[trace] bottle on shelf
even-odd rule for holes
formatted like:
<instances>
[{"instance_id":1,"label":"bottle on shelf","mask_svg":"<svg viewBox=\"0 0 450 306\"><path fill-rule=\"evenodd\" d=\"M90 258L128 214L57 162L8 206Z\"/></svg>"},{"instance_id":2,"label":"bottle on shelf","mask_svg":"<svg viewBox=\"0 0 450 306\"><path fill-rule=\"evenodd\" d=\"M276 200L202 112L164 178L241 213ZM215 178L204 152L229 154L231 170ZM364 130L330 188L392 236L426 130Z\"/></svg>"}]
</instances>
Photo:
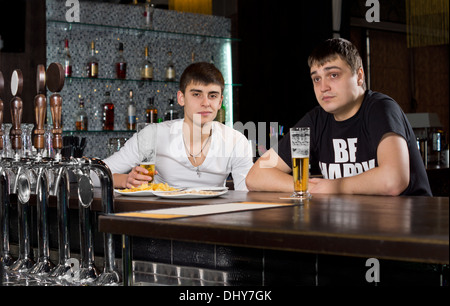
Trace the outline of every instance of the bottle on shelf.
<instances>
[{"instance_id":1,"label":"bottle on shelf","mask_svg":"<svg viewBox=\"0 0 450 306\"><path fill-rule=\"evenodd\" d=\"M168 58L168 62L166 66L165 73L165 81L175 81L176 74L175 71L175 67L172 58L172 51L169 51L167 54Z\"/></svg>"},{"instance_id":2,"label":"bottle on shelf","mask_svg":"<svg viewBox=\"0 0 450 306\"><path fill-rule=\"evenodd\" d=\"M116 78L119 79L126 79L127 63L123 54L124 47L123 43L119 43L119 46L118 55L116 59L115 64Z\"/></svg>"},{"instance_id":3,"label":"bottle on shelf","mask_svg":"<svg viewBox=\"0 0 450 306\"><path fill-rule=\"evenodd\" d=\"M85 109L84 103L84 99L80 96L79 97L79 108L75 115L75 130L80 131L87 131L88 129L88 118L87 113Z\"/></svg>"},{"instance_id":4,"label":"bottle on shelf","mask_svg":"<svg viewBox=\"0 0 450 306\"><path fill-rule=\"evenodd\" d=\"M165 113L164 117L164 121L174 120L179 118L177 109L176 111L174 107L174 101L175 100L171 99L169 101L169 107L167 111Z\"/></svg>"},{"instance_id":5,"label":"bottle on shelf","mask_svg":"<svg viewBox=\"0 0 450 306\"><path fill-rule=\"evenodd\" d=\"M110 97L110 92L105 92L105 100L103 104L102 105L102 129L105 130L114 130L114 105Z\"/></svg>"},{"instance_id":6,"label":"bottle on shelf","mask_svg":"<svg viewBox=\"0 0 450 306\"><path fill-rule=\"evenodd\" d=\"M98 131L102 130L103 123L102 114L102 105L99 103L93 103L93 99L92 98L88 98L87 102L91 109L89 113L91 114L89 121L91 130Z\"/></svg>"},{"instance_id":7,"label":"bottle on shelf","mask_svg":"<svg viewBox=\"0 0 450 306\"><path fill-rule=\"evenodd\" d=\"M152 98L148 98L148 105L146 111L146 123L157 123L157 114L158 112L155 106L154 105L154 97L150 97Z\"/></svg>"},{"instance_id":8,"label":"bottle on shelf","mask_svg":"<svg viewBox=\"0 0 450 306\"><path fill-rule=\"evenodd\" d=\"M72 75L72 65L71 56L69 50L69 43L68 39L65 39L64 58L64 65L65 77L71 77Z\"/></svg>"},{"instance_id":9,"label":"bottle on shelf","mask_svg":"<svg viewBox=\"0 0 450 306\"><path fill-rule=\"evenodd\" d=\"M220 109L218 111L215 120L221 123L225 124L226 118L226 111L224 103L222 103L222 105Z\"/></svg>"},{"instance_id":10,"label":"bottle on shelf","mask_svg":"<svg viewBox=\"0 0 450 306\"><path fill-rule=\"evenodd\" d=\"M145 19L144 27L147 29L153 29L153 22L154 8L154 4L150 4L151 0L146 0L146 2L144 5L145 9L144 14L144 21Z\"/></svg>"},{"instance_id":11,"label":"bottle on shelf","mask_svg":"<svg viewBox=\"0 0 450 306\"><path fill-rule=\"evenodd\" d=\"M145 48L145 58L141 66L141 80L150 81L154 80L153 79L153 66L149 59L149 50L147 45Z\"/></svg>"},{"instance_id":12,"label":"bottle on shelf","mask_svg":"<svg viewBox=\"0 0 450 306\"><path fill-rule=\"evenodd\" d=\"M90 51L90 55L87 61L86 69L88 78L98 78L99 62L96 56L95 55L95 45L93 40L91 43Z\"/></svg>"},{"instance_id":13,"label":"bottle on shelf","mask_svg":"<svg viewBox=\"0 0 450 306\"><path fill-rule=\"evenodd\" d=\"M136 130L136 107L135 103L133 99L133 92L131 89L129 92L129 100L127 108L127 117L126 126L127 130Z\"/></svg>"}]
</instances>

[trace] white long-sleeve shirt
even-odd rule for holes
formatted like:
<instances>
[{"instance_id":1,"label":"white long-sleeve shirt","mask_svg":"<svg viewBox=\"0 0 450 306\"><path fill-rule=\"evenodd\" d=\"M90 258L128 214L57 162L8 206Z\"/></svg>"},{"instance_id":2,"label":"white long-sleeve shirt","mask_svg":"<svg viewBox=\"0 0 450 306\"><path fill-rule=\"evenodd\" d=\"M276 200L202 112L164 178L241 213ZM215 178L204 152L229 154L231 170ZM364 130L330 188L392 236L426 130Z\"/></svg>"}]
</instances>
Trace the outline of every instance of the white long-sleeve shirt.
<instances>
[{"instance_id":1,"label":"white long-sleeve shirt","mask_svg":"<svg viewBox=\"0 0 450 306\"><path fill-rule=\"evenodd\" d=\"M198 167L194 167L189 160L183 140L183 119L157 123L156 160L155 164L157 173L154 178L154 183L166 183L173 187L192 187L213 186L224 187L230 172L233 178L235 190L248 190L245 183L246 176L253 164L251 147L246 137L241 133L218 122L213 121L210 147L204 162ZM134 134L119 151L104 160L109 167L112 173L129 173L133 167L139 164L140 160L138 151L137 134ZM139 133L145 132L151 126L148 126Z\"/></svg>"}]
</instances>

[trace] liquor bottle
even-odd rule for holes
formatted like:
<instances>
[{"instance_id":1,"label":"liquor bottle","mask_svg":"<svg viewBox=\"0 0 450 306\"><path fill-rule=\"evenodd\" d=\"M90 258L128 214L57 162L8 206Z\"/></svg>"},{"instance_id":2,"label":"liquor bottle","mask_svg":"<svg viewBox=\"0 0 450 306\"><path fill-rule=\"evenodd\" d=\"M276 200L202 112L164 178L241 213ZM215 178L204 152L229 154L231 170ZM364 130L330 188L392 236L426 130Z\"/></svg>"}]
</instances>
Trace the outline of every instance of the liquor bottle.
<instances>
[{"instance_id":1,"label":"liquor bottle","mask_svg":"<svg viewBox=\"0 0 450 306\"><path fill-rule=\"evenodd\" d=\"M146 110L146 123L157 123L157 114L158 112L155 106L154 105L154 97L150 97L152 98L148 98L148 106Z\"/></svg>"},{"instance_id":2,"label":"liquor bottle","mask_svg":"<svg viewBox=\"0 0 450 306\"><path fill-rule=\"evenodd\" d=\"M68 39L65 39L64 58L64 63L65 77L71 77L72 75L72 67L71 56L69 50L69 44Z\"/></svg>"},{"instance_id":3,"label":"liquor bottle","mask_svg":"<svg viewBox=\"0 0 450 306\"><path fill-rule=\"evenodd\" d=\"M151 0L146 0L146 2L144 5L145 9L144 14L144 21L145 19L144 27L149 30L153 28L153 22L154 8L154 4L150 4Z\"/></svg>"},{"instance_id":4,"label":"liquor bottle","mask_svg":"<svg viewBox=\"0 0 450 306\"><path fill-rule=\"evenodd\" d=\"M136 130L136 106L133 99L133 92L134 91L130 90L129 95L129 102L127 108L127 120L126 124L127 130Z\"/></svg>"},{"instance_id":5,"label":"liquor bottle","mask_svg":"<svg viewBox=\"0 0 450 306\"><path fill-rule=\"evenodd\" d=\"M105 101L102 105L102 129L105 130L114 130L114 105L110 97L110 92L105 92Z\"/></svg>"},{"instance_id":6,"label":"liquor bottle","mask_svg":"<svg viewBox=\"0 0 450 306\"><path fill-rule=\"evenodd\" d=\"M175 81L175 77L176 75L175 71L175 67L172 60L172 53L170 50L167 55L168 55L168 61L165 72L165 81Z\"/></svg>"},{"instance_id":7,"label":"liquor bottle","mask_svg":"<svg viewBox=\"0 0 450 306\"><path fill-rule=\"evenodd\" d=\"M225 124L226 118L226 110L223 102L222 105L220 109L218 111L215 120L221 123Z\"/></svg>"},{"instance_id":8,"label":"liquor bottle","mask_svg":"<svg viewBox=\"0 0 450 306\"><path fill-rule=\"evenodd\" d=\"M97 57L95 55L95 45L93 40L91 43L91 54L89 58L88 58L86 70L87 70L87 77L90 78L98 78L98 74L99 64Z\"/></svg>"},{"instance_id":9,"label":"liquor bottle","mask_svg":"<svg viewBox=\"0 0 450 306\"><path fill-rule=\"evenodd\" d=\"M178 119L178 112L174 107L174 101L175 100L171 99L169 101L169 107L167 111L165 112L164 119L166 121L171 120Z\"/></svg>"},{"instance_id":10,"label":"liquor bottle","mask_svg":"<svg viewBox=\"0 0 450 306\"><path fill-rule=\"evenodd\" d=\"M89 120L91 130L97 131L102 130L103 123L102 114L103 113L102 109L102 105L99 103L91 103L91 110L90 112L91 116ZM88 99L88 104L93 101Z\"/></svg>"},{"instance_id":11,"label":"liquor bottle","mask_svg":"<svg viewBox=\"0 0 450 306\"><path fill-rule=\"evenodd\" d=\"M79 108L76 114L75 115L75 129L81 131L87 131L88 129L88 118L84 105L84 100L80 95L79 100Z\"/></svg>"},{"instance_id":12,"label":"liquor bottle","mask_svg":"<svg viewBox=\"0 0 450 306\"><path fill-rule=\"evenodd\" d=\"M123 47L124 47L123 43L119 43L119 48L118 55L115 62L116 78L119 79L126 79L127 62L126 61L123 55Z\"/></svg>"},{"instance_id":13,"label":"liquor bottle","mask_svg":"<svg viewBox=\"0 0 450 306\"><path fill-rule=\"evenodd\" d=\"M141 80L152 81L153 79L153 66L149 59L149 55L148 46L146 46L145 49L145 58L141 66Z\"/></svg>"}]
</instances>

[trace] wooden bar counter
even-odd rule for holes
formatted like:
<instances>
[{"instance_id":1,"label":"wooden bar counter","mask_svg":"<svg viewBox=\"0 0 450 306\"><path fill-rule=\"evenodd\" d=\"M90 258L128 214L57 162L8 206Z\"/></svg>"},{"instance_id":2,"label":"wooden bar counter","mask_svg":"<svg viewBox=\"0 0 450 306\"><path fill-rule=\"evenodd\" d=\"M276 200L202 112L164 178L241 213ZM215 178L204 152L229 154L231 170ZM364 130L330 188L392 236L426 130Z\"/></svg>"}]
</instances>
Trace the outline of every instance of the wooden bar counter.
<instances>
[{"instance_id":1,"label":"wooden bar counter","mask_svg":"<svg viewBox=\"0 0 450 306\"><path fill-rule=\"evenodd\" d=\"M148 218L130 217L116 214L99 216L99 231L122 235L126 237L140 237L223 245L314 254L329 254L350 257L360 257L445 265L449 264L449 198L439 197L398 197L343 195L314 195L312 199L302 205L284 206L280 207L164 220ZM226 195L211 199L185 200L167 200L155 197L142 198L121 196L115 196L115 213L120 212L195 205L206 205L236 202L293 203L279 198L290 196L282 193L229 191Z\"/></svg>"}]
</instances>

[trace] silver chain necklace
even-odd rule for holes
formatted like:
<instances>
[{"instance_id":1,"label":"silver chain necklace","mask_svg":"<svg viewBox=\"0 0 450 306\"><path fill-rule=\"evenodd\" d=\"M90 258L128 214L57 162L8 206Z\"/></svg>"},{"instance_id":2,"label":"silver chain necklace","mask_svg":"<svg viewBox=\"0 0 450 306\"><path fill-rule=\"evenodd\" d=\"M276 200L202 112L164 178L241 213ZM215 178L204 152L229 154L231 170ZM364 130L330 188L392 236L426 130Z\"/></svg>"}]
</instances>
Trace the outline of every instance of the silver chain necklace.
<instances>
[{"instance_id":1,"label":"silver chain necklace","mask_svg":"<svg viewBox=\"0 0 450 306\"><path fill-rule=\"evenodd\" d=\"M196 157L201 157L201 155L204 149L209 142L211 138L211 132L207 140L201 149L200 152L196 154L192 154L188 148L186 144L184 136L183 137L183 143L185 147L185 148L189 155L193 158L194 162L194 163L198 163L196 161ZM201 173L199 167L201 166L197 166L196 172L199 178L201 175Z\"/></svg>"}]
</instances>

